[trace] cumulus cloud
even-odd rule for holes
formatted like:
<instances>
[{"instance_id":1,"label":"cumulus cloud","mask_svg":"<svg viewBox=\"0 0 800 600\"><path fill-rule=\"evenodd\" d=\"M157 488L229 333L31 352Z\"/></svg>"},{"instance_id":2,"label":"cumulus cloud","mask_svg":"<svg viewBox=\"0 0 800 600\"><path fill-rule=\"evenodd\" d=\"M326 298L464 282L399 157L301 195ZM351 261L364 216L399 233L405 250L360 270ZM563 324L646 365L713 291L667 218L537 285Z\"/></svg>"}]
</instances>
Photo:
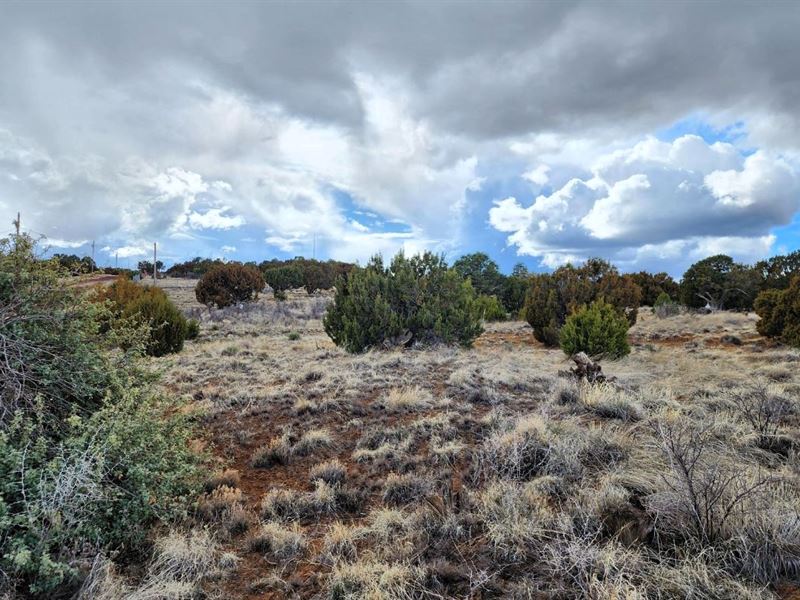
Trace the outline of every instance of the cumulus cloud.
<instances>
[{"instance_id":1,"label":"cumulus cloud","mask_svg":"<svg viewBox=\"0 0 800 600\"><path fill-rule=\"evenodd\" d=\"M446 0L438 3L358 4L358 20L338 3L266 3L206 4L188 12L182 3L9 3L0 24L0 215L22 210L27 227L69 244L93 238L124 247L157 238L166 248L214 238L221 245L223 232L246 227L248 235L288 253L309 247L314 236L325 251L364 258L376 250L419 247L454 251L464 240L468 198L489 202L495 182L511 172L545 193L532 205L509 199L499 201L489 219L521 252L541 256L547 265L591 251L625 252L678 240L762 239L793 210L786 191L795 184L793 162L800 154L796 95L800 76L792 57L800 55L800 6L735 4L723 11L708 3L620 4L613 9L594 3L465 3ZM689 138L668 145L642 137L695 113L712 125L743 124L737 147ZM402 222L402 234L381 231L379 223ZM370 222L353 220L354 208L377 215ZM663 215L666 194L675 210ZM696 201L697 218L686 208Z\"/></svg>"},{"instance_id":2,"label":"cumulus cloud","mask_svg":"<svg viewBox=\"0 0 800 600\"><path fill-rule=\"evenodd\" d=\"M245 222L244 218L238 215L229 215L223 214L229 210L227 207L220 209L210 209L203 213L193 212L188 215L188 223L191 228L200 229L215 229L222 230L235 228L243 226Z\"/></svg>"},{"instance_id":3,"label":"cumulus cloud","mask_svg":"<svg viewBox=\"0 0 800 600\"><path fill-rule=\"evenodd\" d=\"M800 207L800 170L782 158L760 151L745 157L731 145L718 142L710 145L697 136L685 135L670 143L648 138L632 146L600 157L586 178L574 178L551 193L540 195L526 208L514 196L497 202L489 212L490 223L497 230L508 234L508 243L517 247L520 253L541 257L544 266L553 266L592 255L601 255L632 263L656 259L684 264L686 258L715 250L750 257L761 257L768 253L773 237L769 234L772 227L787 224Z\"/></svg>"}]
</instances>

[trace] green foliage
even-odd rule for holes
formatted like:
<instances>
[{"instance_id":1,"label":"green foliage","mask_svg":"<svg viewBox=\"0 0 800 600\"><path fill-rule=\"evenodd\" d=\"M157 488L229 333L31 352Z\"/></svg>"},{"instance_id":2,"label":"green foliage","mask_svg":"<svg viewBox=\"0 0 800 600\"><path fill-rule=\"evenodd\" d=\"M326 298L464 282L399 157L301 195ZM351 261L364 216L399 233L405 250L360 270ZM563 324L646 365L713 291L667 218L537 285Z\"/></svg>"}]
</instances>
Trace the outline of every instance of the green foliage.
<instances>
[{"instance_id":1,"label":"green foliage","mask_svg":"<svg viewBox=\"0 0 800 600\"><path fill-rule=\"evenodd\" d=\"M800 275L800 249L787 255L778 255L757 263L755 267L761 278L761 289L785 289L789 287L792 280L795 276Z\"/></svg>"},{"instance_id":2,"label":"green foliage","mask_svg":"<svg viewBox=\"0 0 800 600\"><path fill-rule=\"evenodd\" d=\"M183 315L160 288L139 285L123 277L119 277L114 284L98 291L95 297L98 301L108 301L111 305L114 318L109 320L109 325L112 330L120 323L125 326L130 323L144 325L148 333L144 348L145 352L152 356L159 356L180 351L189 332L189 324ZM127 343L122 346L128 347Z\"/></svg>"},{"instance_id":3,"label":"green foliage","mask_svg":"<svg viewBox=\"0 0 800 600\"><path fill-rule=\"evenodd\" d=\"M264 278L269 286L271 287L276 298L280 292L285 299L285 291L299 288L304 285L303 271L299 268L294 266L283 266L268 269L264 271Z\"/></svg>"},{"instance_id":4,"label":"green foliage","mask_svg":"<svg viewBox=\"0 0 800 600\"><path fill-rule=\"evenodd\" d=\"M60 272L52 262L38 260L34 253L35 242L26 235L0 240L0 338L3 344L0 372L0 427L4 426L17 410L29 410L37 401L44 401L49 406L45 426L50 427L73 411L94 411L102 402L105 391L115 381L115 373L126 360L125 356L116 357L120 364L103 357L95 351L98 345L112 343L100 333L102 321L110 317L110 311L104 306L85 302L81 292L64 287L59 278Z\"/></svg>"},{"instance_id":5,"label":"green foliage","mask_svg":"<svg viewBox=\"0 0 800 600\"><path fill-rule=\"evenodd\" d=\"M193 278L198 279L213 268L226 264L221 259L208 259L196 257L190 260L172 265L166 272L169 277L186 278Z\"/></svg>"},{"instance_id":6,"label":"green foliage","mask_svg":"<svg viewBox=\"0 0 800 600\"><path fill-rule=\"evenodd\" d=\"M470 280L475 291L478 295L495 296L502 296L504 285L504 277L499 271L497 263L491 259L485 253L480 252L466 255L455 261L452 267L462 278Z\"/></svg>"},{"instance_id":7,"label":"green foliage","mask_svg":"<svg viewBox=\"0 0 800 600\"><path fill-rule=\"evenodd\" d=\"M200 326L199 322L195 319L191 319L187 321L186 340L192 340L196 339L199 335L200 331Z\"/></svg>"},{"instance_id":8,"label":"green foliage","mask_svg":"<svg viewBox=\"0 0 800 600\"><path fill-rule=\"evenodd\" d=\"M702 308L708 304L715 309L733 309L748 310L752 308L754 300L761 285L761 276L757 269L734 262L731 257L724 255L715 255L694 263L682 277L680 294L682 303L693 308Z\"/></svg>"},{"instance_id":9,"label":"green foliage","mask_svg":"<svg viewBox=\"0 0 800 600\"><path fill-rule=\"evenodd\" d=\"M183 515L198 486L198 457L189 450L192 429L185 418L165 415L175 407L135 390L125 393L86 418L74 416L68 420L65 435L57 441L41 429L34 417L18 414L8 429L0 432L0 539L4 539L4 552L0 562L3 571L19 582L18 587L33 595L46 596L60 586L70 584L82 574L74 568L75 559L88 549L115 549L134 554L145 548L148 526L158 520L171 520Z\"/></svg>"},{"instance_id":10,"label":"green foliage","mask_svg":"<svg viewBox=\"0 0 800 600\"><path fill-rule=\"evenodd\" d=\"M138 320L148 325L150 334L145 347L147 355L160 356L181 351L188 332L188 325L187 320L161 289L152 287L145 287L142 294L125 306L122 312L122 316Z\"/></svg>"},{"instance_id":11,"label":"green foliage","mask_svg":"<svg viewBox=\"0 0 800 600\"><path fill-rule=\"evenodd\" d=\"M351 352L360 352L397 339L407 342L437 343L457 343L468 347L482 331L480 309L471 284L447 266L442 258L430 253L407 258L400 252L387 269L380 257L374 257L365 268L356 268L337 281L334 301L329 307L324 318L325 330L335 343Z\"/></svg>"},{"instance_id":12,"label":"green foliage","mask_svg":"<svg viewBox=\"0 0 800 600\"><path fill-rule=\"evenodd\" d=\"M658 297L662 294L666 294L672 298L677 298L680 293L680 286L669 274L662 272L654 274L645 271L641 271L630 275L633 280L641 289L641 305L655 307L655 303Z\"/></svg>"},{"instance_id":13,"label":"green foliage","mask_svg":"<svg viewBox=\"0 0 800 600\"><path fill-rule=\"evenodd\" d=\"M97 270L96 265L91 257L79 257L73 254L69 255L60 253L57 253L52 256L52 260L56 261L63 270L71 275L78 275L90 273Z\"/></svg>"},{"instance_id":14,"label":"green foliage","mask_svg":"<svg viewBox=\"0 0 800 600\"><path fill-rule=\"evenodd\" d=\"M223 308L234 304L256 300L260 291L264 289L264 279L257 267L235 263L226 263L214 267L202 276L195 289L196 298L201 304Z\"/></svg>"},{"instance_id":15,"label":"green foliage","mask_svg":"<svg viewBox=\"0 0 800 600\"><path fill-rule=\"evenodd\" d=\"M153 271L153 263L150 261L143 260L145 261L139 261L137 267L140 272L144 272L148 274L148 275L152 275ZM156 260L156 269L158 273L161 273L164 267L164 263L160 260Z\"/></svg>"},{"instance_id":16,"label":"green foliage","mask_svg":"<svg viewBox=\"0 0 800 600\"><path fill-rule=\"evenodd\" d=\"M337 278L353 268L352 264L330 260L322 261L300 257L296 257L288 261L273 260L261 262L259 266L276 295L276 299L282 299L278 296L286 296L280 293L290 289L304 287L309 295L319 290L326 290L333 287ZM287 269L292 271L274 271L278 269Z\"/></svg>"},{"instance_id":17,"label":"green foliage","mask_svg":"<svg viewBox=\"0 0 800 600\"><path fill-rule=\"evenodd\" d=\"M198 457L189 451L192 433L188 420L175 414L174 403L152 396L147 389L149 377L137 367L137 351L147 345L149 331L118 315L114 298L134 304L160 298L158 293L137 292L122 283L100 303L86 291L65 288L53 261L37 260L32 241L22 235L0 241L0 336L4 341L4 360L0 362L0 540L3 550L0 554L1 586L13 596L49 598L67 596L85 573L81 565L90 565L96 552L133 556L147 549L146 537L150 525L182 516L198 485ZM129 352L117 352L120 341L125 339Z\"/></svg>"},{"instance_id":18,"label":"green foliage","mask_svg":"<svg viewBox=\"0 0 800 600\"><path fill-rule=\"evenodd\" d=\"M800 348L800 274L791 281L790 286L784 290L764 290L758 296L755 303L755 310L761 319L757 322L757 329L763 336L778 338L790 345Z\"/></svg>"},{"instance_id":19,"label":"green foliage","mask_svg":"<svg viewBox=\"0 0 800 600\"><path fill-rule=\"evenodd\" d=\"M513 318L518 318L524 307L526 297L530 284L530 276L524 266L520 264L515 266L511 276L505 279L502 297L503 305Z\"/></svg>"},{"instance_id":20,"label":"green foliage","mask_svg":"<svg viewBox=\"0 0 800 600\"><path fill-rule=\"evenodd\" d=\"M481 315L484 321L490 322L497 321L507 321L508 315L500 301L495 296L479 295L476 301Z\"/></svg>"},{"instance_id":21,"label":"green foliage","mask_svg":"<svg viewBox=\"0 0 800 600\"><path fill-rule=\"evenodd\" d=\"M681 309L680 305L673 300L667 292L661 292L653 304L653 312L660 318L665 318L670 316L674 316L680 313Z\"/></svg>"},{"instance_id":22,"label":"green foliage","mask_svg":"<svg viewBox=\"0 0 800 600\"><path fill-rule=\"evenodd\" d=\"M579 267L567 265L558 269L551 274L540 274L531 276L525 307L525 318L531 326L537 340L549 346L559 345L559 331L566 321L568 316L583 306L602 298L632 325L636 322L641 291L629 275L620 275L614 266L600 259L591 259Z\"/></svg>"},{"instance_id":23,"label":"green foliage","mask_svg":"<svg viewBox=\"0 0 800 600\"><path fill-rule=\"evenodd\" d=\"M592 303L587 307L583 307L567 318L566 322L560 332L560 343L562 349L569 357L582 351L591 357L621 358L631 351L627 341L628 321L615 307L601 299Z\"/></svg>"}]
</instances>

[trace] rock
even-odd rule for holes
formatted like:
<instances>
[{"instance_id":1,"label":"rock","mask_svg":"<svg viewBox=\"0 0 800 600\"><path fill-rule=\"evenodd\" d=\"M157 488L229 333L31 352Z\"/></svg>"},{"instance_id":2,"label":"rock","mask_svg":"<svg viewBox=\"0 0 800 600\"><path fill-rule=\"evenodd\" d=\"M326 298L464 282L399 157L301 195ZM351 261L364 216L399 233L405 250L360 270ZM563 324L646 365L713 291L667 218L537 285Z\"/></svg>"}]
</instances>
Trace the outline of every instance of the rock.
<instances>
[{"instance_id":1,"label":"rock","mask_svg":"<svg viewBox=\"0 0 800 600\"><path fill-rule=\"evenodd\" d=\"M721 343L729 345L742 346L742 340L737 336L729 334L725 334L720 339Z\"/></svg>"}]
</instances>

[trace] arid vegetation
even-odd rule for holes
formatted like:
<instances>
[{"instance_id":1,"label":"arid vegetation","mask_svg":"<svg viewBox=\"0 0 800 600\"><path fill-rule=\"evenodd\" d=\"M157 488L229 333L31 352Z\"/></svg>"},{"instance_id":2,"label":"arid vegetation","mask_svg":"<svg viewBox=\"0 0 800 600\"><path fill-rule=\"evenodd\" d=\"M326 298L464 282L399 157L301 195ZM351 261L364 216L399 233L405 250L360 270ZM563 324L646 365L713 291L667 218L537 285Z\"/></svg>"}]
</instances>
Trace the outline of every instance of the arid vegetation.
<instances>
[{"instance_id":1,"label":"arid vegetation","mask_svg":"<svg viewBox=\"0 0 800 600\"><path fill-rule=\"evenodd\" d=\"M797 492L797 352L758 336L755 314L682 312L662 318L645 308L627 334L632 353L617 361L603 363L610 382L591 385L569 376L564 354L535 342L527 324L516 321L489 324L471 349L438 345L350 354L334 346L323 330L315 298L296 295L281 303L268 298L220 320L204 311L201 338L165 362L167 390L204 406L209 443L219 458L218 474L211 476L200 502L202 525L214 533L218 554L236 555L235 568L206 578L202 585L210 593L233 598L490 598L775 598L790 595L800 567L800 497Z\"/></svg>"},{"instance_id":2,"label":"arid vegetation","mask_svg":"<svg viewBox=\"0 0 800 600\"><path fill-rule=\"evenodd\" d=\"M379 260L349 272L336 291L314 294L288 288L282 301L265 294L221 308L197 302L194 279L162 279L155 290L195 322L198 335L177 353L142 360L153 322L127 323L118 310L148 289L125 281L93 293L53 285L59 275L46 270L24 302L62 302L39 306L70 322L67 339L49 342L48 352L72 365L56 378L50 363L4 391L2 516L6 581L17 595L58 595L115 600L146 598L638 598L667 599L790 598L800 580L799 352L759 333L765 321L751 312L692 311L675 303L669 283L654 275L655 308L638 307L636 282L598 261L532 279L529 300L546 296L563 352L537 341L530 324L513 319L491 322L490 314L509 313L496 288L476 289L436 256L399 257L386 266ZM604 377L592 382L575 376L567 357L579 350L601 359ZM15 293L27 288L11 284L20 257L5 246L6 282ZM199 447L211 458L198 472ZM481 259L476 273L493 272Z\"/></svg>"}]
</instances>

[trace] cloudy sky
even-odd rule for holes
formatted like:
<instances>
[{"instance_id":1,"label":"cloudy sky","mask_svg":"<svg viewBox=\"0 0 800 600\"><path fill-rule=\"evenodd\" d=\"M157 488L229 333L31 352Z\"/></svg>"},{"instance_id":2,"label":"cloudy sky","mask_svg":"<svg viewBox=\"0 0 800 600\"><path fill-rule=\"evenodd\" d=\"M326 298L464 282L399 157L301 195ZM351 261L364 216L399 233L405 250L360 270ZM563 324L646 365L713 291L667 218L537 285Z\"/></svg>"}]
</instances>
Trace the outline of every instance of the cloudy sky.
<instances>
[{"instance_id":1,"label":"cloudy sky","mask_svg":"<svg viewBox=\"0 0 800 600\"><path fill-rule=\"evenodd\" d=\"M145 256L156 240L167 263L198 255L244 260L301 255L362 261L377 252L436 250L452 258L469 251L486 250L507 270L518 260L538 270L594 255L611 259L623 269L665 269L677 275L693 260L722 251L745 261L800 248L800 3L670 2L661 3L405 2L290 3L10 2L0 3L0 214L9 229L18 210L25 230L46 236L52 251L84 254L95 239L98 263L127 265Z\"/></svg>"}]
</instances>

